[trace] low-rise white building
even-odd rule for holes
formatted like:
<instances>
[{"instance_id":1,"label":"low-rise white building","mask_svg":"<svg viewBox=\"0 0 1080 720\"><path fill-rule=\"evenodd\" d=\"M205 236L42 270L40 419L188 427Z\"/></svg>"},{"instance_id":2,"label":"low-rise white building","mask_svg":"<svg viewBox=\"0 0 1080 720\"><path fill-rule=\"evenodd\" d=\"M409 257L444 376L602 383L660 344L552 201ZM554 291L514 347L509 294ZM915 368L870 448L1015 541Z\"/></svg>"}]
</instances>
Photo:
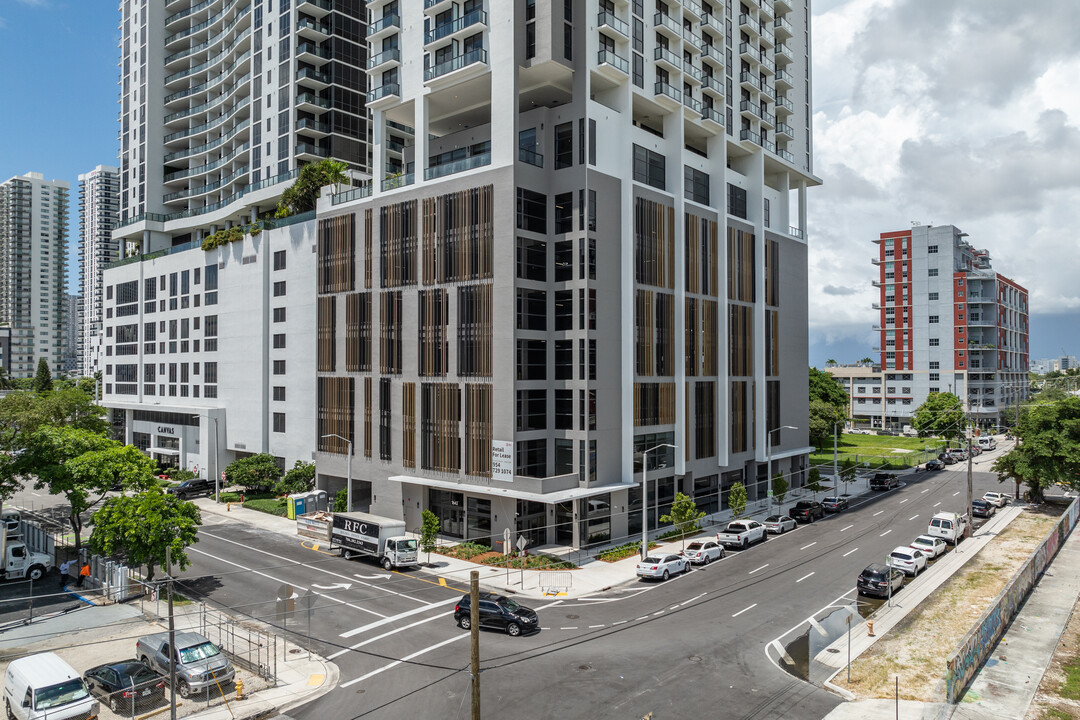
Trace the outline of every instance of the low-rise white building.
<instances>
[{"instance_id":1,"label":"low-rise white building","mask_svg":"<svg viewBox=\"0 0 1080 720\"><path fill-rule=\"evenodd\" d=\"M276 223L277 227L206 252L195 242L117 262L104 272L103 405L110 409L116 434L162 463L190 469L202 477L215 478L230 461L249 454L271 453L284 468L313 457L315 424L314 411L315 274L314 221L303 216Z\"/></svg>"}]
</instances>

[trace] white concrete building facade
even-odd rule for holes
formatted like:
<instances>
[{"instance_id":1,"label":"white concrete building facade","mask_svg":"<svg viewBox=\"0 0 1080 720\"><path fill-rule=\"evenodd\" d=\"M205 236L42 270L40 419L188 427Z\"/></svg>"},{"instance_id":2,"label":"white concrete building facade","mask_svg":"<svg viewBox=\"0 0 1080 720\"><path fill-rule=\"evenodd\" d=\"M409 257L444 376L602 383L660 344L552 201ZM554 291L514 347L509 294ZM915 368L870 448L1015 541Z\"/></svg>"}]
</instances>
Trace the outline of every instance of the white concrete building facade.
<instances>
[{"instance_id":1,"label":"white concrete building facade","mask_svg":"<svg viewBox=\"0 0 1080 720\"><path fill-rule=\"evenodd\" d=\"M121 261L104 272L103 405L110 410L118 435L167 466L183 467L209 479L217 478L229 462L247 454L270 453L286 468L300 460L311 461L314 444L314 272L314 223L310 215L277 222L277 227L206 252L195 243L162 251L150 258L138 257Z\"/></svg>"},{"instance_id":2,"label":"white concrete building facade","mask_svg":"<svg viewBox=\"0 0 1080 720\"><path fill-rule=\"evenodd\" d=\"M80 231L79 262L80 304L77 345L78 371L81 376L92 376L99 368L97 362L101 351L100 334L103 313L102 278L104 268L122 258L121 243L111 237L120 217L120 183L119 168L99 164L91 172L79 175Z\"/></svg>"},{"instance_id":3,"label":"white concrete building facade","mask_svg":"<svg viewBox=\"0 0 1080 720\"><path fill-rule=\"evenodd\" d=\"M46 181L41 173L31 172L0 183L0 324L9 324L11 328L10 357L6 358L8 371L13 378L33 377L40 359L45 359L53 373L64 372L65 334L68 311L66 285L67 230L69 197L69 183L57 180Z\"/></svg>"}]
</instances>

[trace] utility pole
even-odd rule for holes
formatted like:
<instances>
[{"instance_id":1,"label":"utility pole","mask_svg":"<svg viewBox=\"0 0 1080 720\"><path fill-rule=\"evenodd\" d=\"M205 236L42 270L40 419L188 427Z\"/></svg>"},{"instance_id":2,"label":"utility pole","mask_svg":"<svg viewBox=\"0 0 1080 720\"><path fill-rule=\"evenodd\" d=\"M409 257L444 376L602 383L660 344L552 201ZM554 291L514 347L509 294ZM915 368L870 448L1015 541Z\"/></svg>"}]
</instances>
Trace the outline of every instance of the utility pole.
<instances>
[{"instance_id":1,"label":"utility pole","mask_svg":"<svg viewBox=\"0 0 1080 720\"><path fill-rule=\"evenodd\" d=\"M171 547L166 547L166 563L168 602L169 662L170 698L170 720L176 720L176 695L177 691L175 663L176 659L174 613L173 596L173 582L171 562Z\"/></svg>"},{"instance_id":2,"label":"utility pole","mask_svg":"<svg viewBox=\"0 0 1080 720\"><path fill-rule=\"evenodd\" d=\"M972 432L970 422L967 431L967 504L965 514L967 521L965 532L966 535L971 535L973 528L972 506L973 484Z\"/></svg>"},{"instance_id":3,"label":"utility pole","mask_svg":"<svg viewBox=\"0 0 1080 720\"><path fill-rule=\"evenodd\" d=\"M480 667L479 628L479 570L473 570L470 574L470 624L471 646L471 666L472 720L481 720Z\"/></svg>"},{"instance_id":4,"label":"utility pole","mask_svg":"<svg viewBox=\"0 0 1080 720\"><path fill-rule=\"evenodd\" d=\"M838 468L837 432L837 423L834 423L834 454L833 471L834 483L837 483L839 479Z\"/></svg>"}]
</instances>

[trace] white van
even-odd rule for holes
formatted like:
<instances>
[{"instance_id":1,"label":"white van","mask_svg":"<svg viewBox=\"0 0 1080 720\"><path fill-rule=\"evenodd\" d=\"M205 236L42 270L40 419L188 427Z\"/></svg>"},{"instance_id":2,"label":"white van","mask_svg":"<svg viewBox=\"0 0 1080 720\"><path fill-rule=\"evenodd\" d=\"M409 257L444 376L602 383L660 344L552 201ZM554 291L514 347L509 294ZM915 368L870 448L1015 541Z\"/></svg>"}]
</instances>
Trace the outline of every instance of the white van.
<instances>
[{"instance_id":1,"label":"white van","mask_svg":"<svg viewBox=\"0 0 1080 720\"><path fill-rule=\"evenodd\" d=\"M978 439L978 445L982 450L987 451L996 450L996 441L993 437L985 436Z\"/></svg>"},{"instance_id":2,"label":"white van","mask_svg":"<svg viewBox=\"0 0 1080 720\"><path fill-rule=\"evenodd\" d=\"M967 526L967 517L949 512L942 512L934 515L928 525L927 534L933 537L939 537L954 545L965 537Z\"/></svg>"},{"instance_id":3,"label":"white van","mask_svg":"<svg viewBox=\"0 0 1080 720\"><path fill-rule=\"evenodd\" d=\"M54 653L46 652L14 660L8 665L4 680L4 703L7 717L22 720L58 720L81 719L92 720L99 715L99 704L90 694L82 678L74 669Z\"/></svg>"}]
</instances>

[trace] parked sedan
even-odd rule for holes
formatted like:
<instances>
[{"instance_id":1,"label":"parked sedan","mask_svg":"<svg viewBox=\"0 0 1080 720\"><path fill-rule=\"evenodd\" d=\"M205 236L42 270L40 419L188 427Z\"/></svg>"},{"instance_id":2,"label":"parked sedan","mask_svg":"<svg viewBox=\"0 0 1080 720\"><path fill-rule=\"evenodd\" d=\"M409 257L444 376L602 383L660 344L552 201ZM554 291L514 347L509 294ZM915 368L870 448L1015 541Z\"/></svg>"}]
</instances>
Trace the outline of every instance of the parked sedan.
<instances>
[{"instance_id":1,"label":"parked sedan","mask_svg":"<svg viewBox=\"0 0 1080 720\"><path fill-rule=\"evenodd\" d=\"M673 554L661 556L648 556L637 564L636 575L644 579L655 579L666 580L673 574L689 572L691 566L690 561L685 557Z\"/></svg>"},{"instance_id":2,"label":"parked sedan","mask_svg":"<svg viewBox=\"0 0 1080 720\"><path fill-rule=\"evenodd\" d=\"M898 546L892 551L889 556L892 567L914 577L927 566L927 557L919 550L908 547Z\"/></svg>"},{"instance_id":3,"label":"parked sedan","mask_svg":"<svg viewBox=\"0 0 1080 720\"><path fill-rule=\"evenodd\" d=\"M535 611L519 604L514 600L505 596L482 591L479 595L479 622L481 628L490 628L503 631L512 636L516 636L535 631L539 628L538 617ZM454 619L460 627L467 630L471 629L471 596L467 593L455 604Z\"/></svg>"},{"instance_id":4,"label":"parked sedan","mask_svg":"<svg viewBox=\"0 0 1080 720\"><path fill-rule=\"evenodd\" d=\"M108 705L113 712L117 713L123 710L142 712L164 700L166 682L164 677L142 662L133 659L96 666L84 672L84 680L91 693Z\"/></svg>"},{"instance_id":5,"label":"parked sedan","mask_svg":"<svg viewBox=\"0 0 1080 720\"><path fill-rule=\"evenodd\" d=\"M796 521L812 523L816 519L824 517L825 510L821 503L813 501L799 501L789 513Z\"/></svg>"},{"instance_id":6,"label":"parked sedan","mask_svg":"<svg viewBox=\"0 0 1080 720\"><path fill-rule=\"evenodd\" d=\"M999 492L993 491L988 491L982 497L982 499L994 505L999 508L1008 504L1010 497L1009 495Z\"/></svg>"},{"instance_id":7,"label":"parked sedan","mask_svg":"<svg viewBox=\"0 0 1080 720\"><path fill-rule=\"evenodd\" d=\"M705 541L693 541L687 547L684 554L691 564L697 564L708 565L711 561L725 558L726 550L713 540L707 540Z\"/></svg>"},{"instance_id":8,"label":"parked sedan","mask_svg":"<svg viewBox=\"0 0 1080 720\"><path fill-rule=\"evenodd\" d=\"M972 501L972 514L976 517L991 518L996 512L997 508L994 504L982 499L976 499Z\"/></svg>"},{"instance_id":9,"label":"parked sedan","mask_svg":"<svg viewBox=\"0 0 1080 720\"><path fill-rule=\"evenodd\" d=\"M924 467L926 471L936 471L943 470L946 464L941 460L937 459L933 459L926 462Z\"/></svg>"},{"instance_id":10,"label":"parked sedan","mask_svg":"<svg viewBox=\"0 0 1080 720\"><path fill-rule=\"evenodd\" d=\"M822 506L826 512L840 512L849 508L849 504L847 498L837 497L825 497L822 502Z\"/></svg>"},{"instance_id":11,"label":"parked sedan","mask_svg":"<svg viewBox=\"0 0 1080 720\"><path fill-rule=\"evenodd\" d=\"M941 461L946 465L951 465L957 463L957 459L948 453L941 453L937 458Z\"/></svg>"},{"instance_id":12,"label":"parked sedan","mask_svg":"<svg viewBox=\"0 0 1080 720\"><path fill-rule=\"evenodd\" d=\"M872 595L885 598L889 593L890 585L893 594L903 587L904 575L900 570L876 563L867 566L857 579L857 590L859 595Z\"/></svg>"},{"instance_id":13,"label":"parked sedan","mask_svg":"<svg viewBox=\"0 0 1080 720\"><path fill-rule=\"evenodd\" d=\"M775 534L782 534L787 531L796 529L797 525L796 521L789 516L773 515L765 518L763 523L768 533Z\"/></svg>"},{"instance_id":14,"label":"parked sedan","mask_svg":"<svg viewBox=\"0 0 1080 720\"><path fill-rule=\"evenodd\" d=\"M930 559L933 559L946 552L947 548L947 544L942 538L925 535L919 535L910 545L910 547L920 551Z\"/></svg>"}]
</instances>

